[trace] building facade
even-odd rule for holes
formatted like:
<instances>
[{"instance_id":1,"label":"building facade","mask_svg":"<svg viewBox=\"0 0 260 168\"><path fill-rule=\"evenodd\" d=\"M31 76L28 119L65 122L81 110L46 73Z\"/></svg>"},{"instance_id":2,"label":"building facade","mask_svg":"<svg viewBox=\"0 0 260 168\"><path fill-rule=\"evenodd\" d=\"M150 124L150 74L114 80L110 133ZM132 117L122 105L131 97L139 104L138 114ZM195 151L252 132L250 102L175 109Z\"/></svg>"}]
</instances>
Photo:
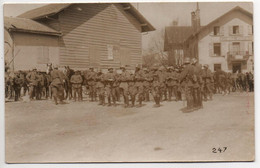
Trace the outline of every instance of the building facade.
<instances>
[{"instance_id":1,"label":"building facade","mask_svg":"<svg viewBox=\"0 0 260 168\"><path fill-rule=\"evenodd\" d=\"M75 69L85 69L91 66L103 69L110 67L117 68L122 65L126 65L129 69L133 69L138 64L142 64L142 33L156 30L130 3L92 3L80 4L51 4L27 12L17 17L29 19L48 27L62 34L57 39L58 43L51 45L53 47L58 46L58 51L50 53L48 49L45 47L41 58L41 64L53 63L52 60L60 66L69 66ZM38 65L37 60L34 64ZM21 37L26 39L27 37ZM43 39L39 39L41 42ZM31 56L33 54L29 52Z\"/></svg>"},{"instance_id":2,"label":"building facade","mask_svg":"<svg viewBox=\"0 0 260 168\"><path fill-rule=\"evenodd\" d=\"M183 26L171 27L171 30L166 27L165 46L165 51L171 52L179 49L183 50L184 57L197 58L200 64L208 64L210 69L214 71L218 69L221 69L228 72L245 72L254 70L254 55L253 25L253 14L245 10L240 7L236 7L232 9L223 15L214 20L205 26L200 26L200 21L199 17L200 11L197 4L197 10L191 13L191 20L192 26L183 28L181 27ZM181 32L186 31L187 36L183 36L179 38ZM176 41L178 38L178 41L174 43L170 43L170 41ZM170 37L169 34L173 34ZM172 56L175 58L177 56Z\"/></svg>"},{"instance_id":3,"label":"building facade","mask_svg":"<svg viewBox=\"0 0 260 168\"><path fill-rule=\"evenodd\" d=\"M253 18L252 14L239 7L236 7L231 10L225 14L210 23L206 26L202 27L198 32L189 37L186 41L186 48L189 52L191 57L198 58L201 64L208 64L211 70L221 69L228 72L242 72L253 71L254 69L253 64L254 66L253 48L254 44L253 35Z\"/></svg>"}]
</instances>

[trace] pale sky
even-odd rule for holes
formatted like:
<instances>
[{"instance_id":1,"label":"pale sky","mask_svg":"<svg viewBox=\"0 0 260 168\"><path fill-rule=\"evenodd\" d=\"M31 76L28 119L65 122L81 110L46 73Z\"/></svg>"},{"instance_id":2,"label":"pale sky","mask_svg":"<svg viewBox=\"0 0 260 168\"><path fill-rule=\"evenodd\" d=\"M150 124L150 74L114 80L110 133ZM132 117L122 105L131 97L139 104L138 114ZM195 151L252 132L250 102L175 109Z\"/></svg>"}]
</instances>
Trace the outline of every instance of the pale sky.
<instances>
[{"instance_id":1,"label":"pale sky","mask_svg":"<svg viewBox=\"0 0 260 168\"><path fill-rule=\"evenodd\" d=\"M151 42L154 38L158 36L158 34L164 30L165 26L169 26L173 20L178 20L180 26L187 26L191 25L191 12L196 10L196 2L175 2L169 3L163 2L165 3L137 3L132 3L143 15L156 29L156 31L147 33L149 34L143 35L143 49L146 50L152 45ZM252 13L253 13L253 3L249 2L200 2L199 4L201 21L201 25L207 25L207 24L236 6L239 6ZM4 16L12 16L14 17L29 10L42 6L44 4L13 4L9 5L4 5Z\"/></svg>"}]
</instances>

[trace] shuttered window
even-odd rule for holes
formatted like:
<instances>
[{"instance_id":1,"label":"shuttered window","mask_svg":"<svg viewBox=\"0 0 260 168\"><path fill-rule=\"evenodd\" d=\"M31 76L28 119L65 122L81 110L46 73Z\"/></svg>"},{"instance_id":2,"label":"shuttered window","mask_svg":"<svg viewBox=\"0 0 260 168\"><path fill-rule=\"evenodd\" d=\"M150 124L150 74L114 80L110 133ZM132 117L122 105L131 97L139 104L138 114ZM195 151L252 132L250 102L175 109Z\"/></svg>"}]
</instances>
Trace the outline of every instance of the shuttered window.
<instances>
[{"instance_id":1,"label":"shuttered window","mask_svg":"<svg viewBox=\"0 0 260 168\"><path fill-rule=\"evenodd\" d=\"M219 43L214 43L214 56L220 56L221 54L221 44Z\"/></svg>"},{"instance_id":2,"label":"shuttered window","mask_svg":"<svg viewBox=\"0 0 260 168\"><path fill-rule=\"evenodd\" d=\"M41 46L38 48L37 63L40 64L45 64L49 63L49 48L46 46Z\"/></svg>"}]
</instances>

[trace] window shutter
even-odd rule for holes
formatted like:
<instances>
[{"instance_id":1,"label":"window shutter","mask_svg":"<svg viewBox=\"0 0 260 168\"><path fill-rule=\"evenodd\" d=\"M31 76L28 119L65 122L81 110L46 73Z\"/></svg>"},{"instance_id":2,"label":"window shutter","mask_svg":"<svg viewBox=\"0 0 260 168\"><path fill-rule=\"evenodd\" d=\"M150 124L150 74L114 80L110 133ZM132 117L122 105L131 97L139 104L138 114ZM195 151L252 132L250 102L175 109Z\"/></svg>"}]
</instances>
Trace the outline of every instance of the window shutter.
<instances>
[{"instance_id":1,"label":"window shutter","mask_svg":"<svg viewBox=\"0 0 260 168\"><path fill-rule=\"evenodd\" d=\"M209 56L213 56L214 55L213 50L213 43L209 43Z\"/></svg>"},{"instance_id":2,"label":"window shutter","mask_svg":"<svg viewBox=\"0 0 260 168\"><path fill-rule=\"evenodd\" d=\"M240 51L245 52L245 42L243 41L241 42L240 43ZM243 54L242 52L241 54Z\"/></svg>"},{"instance_id":3,"label":"window shutter","mask_svg":"<svg viewBox=\"0 0 260 168\"><path fill-rule=\"evenodd\" d=\"M248 43L248 49L249 55L252 55L252 42L250 40Z\"/></svg>"},{"instance_id":4,"label":"window shutter","mask_svg":"<svg viewBox=\"0 0 260 168\"><path fill-rule=\"evenodd\" d=\"M239 25L239 34L242 35L244 34L243 29L243 25Z\"/></svg>"},{"instance_id":5,"label":"window shutter","mask_svg":"<svg viewBox=\"0 0 260 168\"><path fill-rule=\"evenodd\" d=\"M231 26L229 26L229 35L233 35L233 27Z\"/></svg>"},{"instance_id":6,"label":"window shutter","mask_svg":"<svg viewBox=\"0 0 260 168\"><path fill-rule=\"evenodd\" d=\"M224 26L220 26L220 35L224 36Z\"/></svg>"},{"instance_id":7,"label":"window shutter","mask_svg":"<svg viewBox=\"0 0 260 168\"><path fill-rule=\"evenodd\" d=\"M248 25L248 35L252 35L252 25Z\"/></svg>"},{"instance_id":8,"label":"window shutter","mask_svg":"<svg viewBox=\"0 0 260 168\"><path fill-rule=\"evenodd\" d=\"M220 48L220 50L221 56L225 56L224 50L225 52L224 47L225 46L224 43L221 43Z\"/></svg>"}]
</instances>

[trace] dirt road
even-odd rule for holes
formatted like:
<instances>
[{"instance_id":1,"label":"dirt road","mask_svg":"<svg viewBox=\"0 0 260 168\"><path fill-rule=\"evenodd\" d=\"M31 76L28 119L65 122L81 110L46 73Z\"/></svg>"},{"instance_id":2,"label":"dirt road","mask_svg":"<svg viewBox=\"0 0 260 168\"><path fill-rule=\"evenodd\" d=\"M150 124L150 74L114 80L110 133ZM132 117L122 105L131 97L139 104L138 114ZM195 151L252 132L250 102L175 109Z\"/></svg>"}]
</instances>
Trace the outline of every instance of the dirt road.
<instances>
[{"instance_id":1,"label":"dirt road","mask_svg":"<svg viewBox=\"0 0 260 168\"><path fill-rule=\"evenodd\" d=\"M232 160L250 160L254 159L254 116L253 93L233 93L227 96L215 95L214 101L204 102L204 108L195 112L187 113L182 113L180 110L183 106L182 102L163 102L161 108L153 108L153 102L147 103L141 108L124 108L120 105L116 107L97 106L97 102L69 102L69 104L55 106L50 100L26 102L13 102L6 103L6 113L5 117L6 127L6 161L11 162L98 162L114 161L119 162L125 161L129 162L156 161L204 161L211 160L215 161ZM227 147L224 153L217 150L218 148L223 149ZM216 153L213 152L213 148L217 148Z\"/></svg>"}]
</instances>

